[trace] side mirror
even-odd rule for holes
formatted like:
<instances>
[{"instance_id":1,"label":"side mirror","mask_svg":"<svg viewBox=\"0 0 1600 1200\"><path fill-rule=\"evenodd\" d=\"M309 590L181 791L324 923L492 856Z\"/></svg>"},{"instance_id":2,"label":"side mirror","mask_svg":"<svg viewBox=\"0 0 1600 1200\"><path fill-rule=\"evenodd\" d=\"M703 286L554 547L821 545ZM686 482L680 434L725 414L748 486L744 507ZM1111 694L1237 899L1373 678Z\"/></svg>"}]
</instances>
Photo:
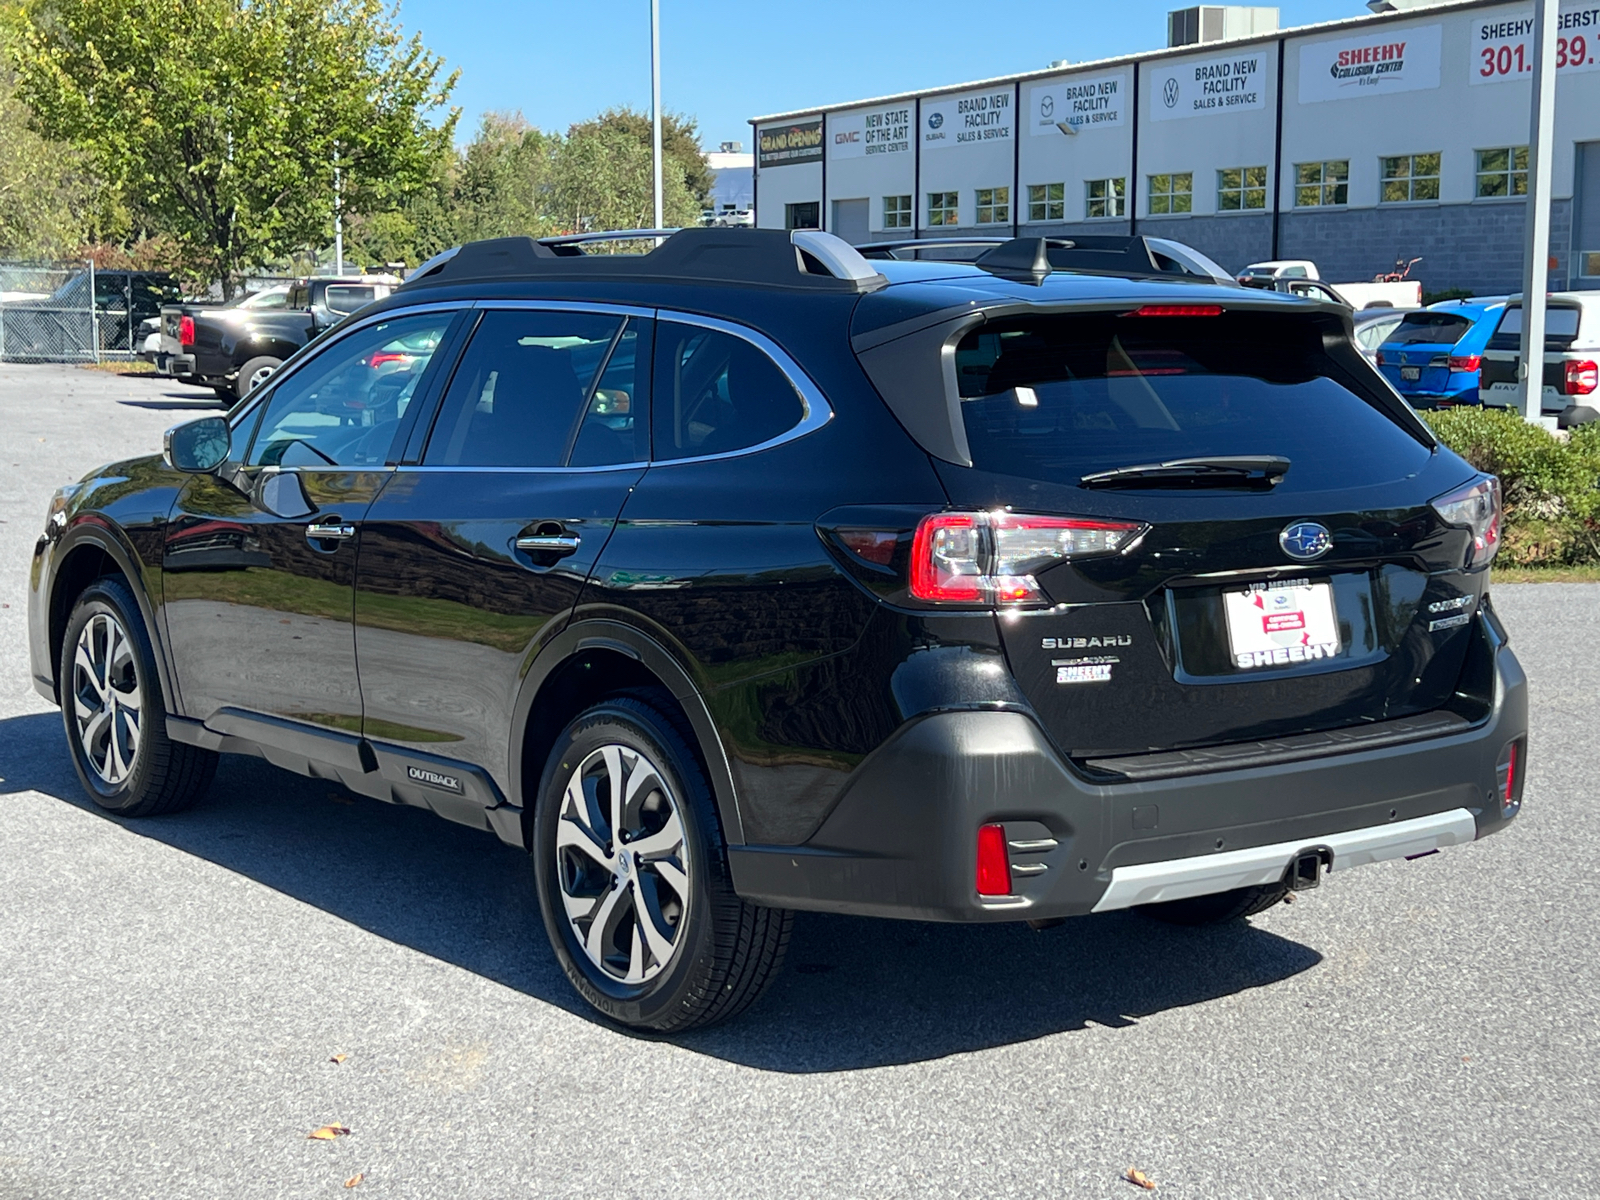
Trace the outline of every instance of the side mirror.
<instances>
[{"instance_id":1,"label":"side mirror","mask_svg":"<svg viewBox=\"0 0 1600 1200\"><path fill-rule=\"evenodd\" d=\"M169 466L181 472L201 474L211 472L227 459L231 446L231 432L226 419L214 416L201 418L167 430L164 441L164 459Z\"/></svg>"}]
</instances>

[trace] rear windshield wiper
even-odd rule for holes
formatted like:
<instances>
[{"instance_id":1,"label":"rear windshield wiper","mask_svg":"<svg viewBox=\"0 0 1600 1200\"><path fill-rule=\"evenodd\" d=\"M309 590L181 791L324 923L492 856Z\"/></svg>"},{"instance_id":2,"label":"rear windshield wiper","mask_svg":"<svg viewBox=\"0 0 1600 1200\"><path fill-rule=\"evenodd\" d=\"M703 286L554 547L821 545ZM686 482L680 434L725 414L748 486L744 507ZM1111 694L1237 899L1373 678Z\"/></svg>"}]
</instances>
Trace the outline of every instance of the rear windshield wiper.
<instances>
[{"instance_id":1,"label":"rear windshield wiper","mask_svg":"<svg viewBox=\"0 0 1600 1200\"><path fill-rule=\"evenodd\" d=\"M1191 488L1240 488L1263 490L1273 487L1289 470L1291 463L1286 457L1270 455L1247 455L1187 458L1155 463L1133 465L1084 475L1080 479L1080 485L1087 488L1129 488L1152 487Z\"/></svg>"}]
</instances>

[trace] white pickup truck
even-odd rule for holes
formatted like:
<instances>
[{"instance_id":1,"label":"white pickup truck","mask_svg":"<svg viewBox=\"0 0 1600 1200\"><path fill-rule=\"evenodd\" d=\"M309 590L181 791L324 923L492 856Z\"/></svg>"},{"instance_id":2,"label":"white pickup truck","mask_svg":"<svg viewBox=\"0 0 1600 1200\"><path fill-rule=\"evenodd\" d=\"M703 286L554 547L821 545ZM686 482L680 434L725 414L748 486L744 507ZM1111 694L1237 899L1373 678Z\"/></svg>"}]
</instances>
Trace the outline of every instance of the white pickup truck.
<instances>
[{"instance_id":1,"label":"white pickup truck","mask_svg":"<svg viewBox=\"0 0 1600 1200\"><path fill-rule=\"evenodd\" d=\"M1343 304L1357 311L1372 308L1418 309L1422 307L1422 286L1420 280L1380 281L1333 283L1322 280L1315 263L1309 260L1274 260L1247 265L1235 278L1241 285L1285 292Z\"/></svg>"}]
</instances>

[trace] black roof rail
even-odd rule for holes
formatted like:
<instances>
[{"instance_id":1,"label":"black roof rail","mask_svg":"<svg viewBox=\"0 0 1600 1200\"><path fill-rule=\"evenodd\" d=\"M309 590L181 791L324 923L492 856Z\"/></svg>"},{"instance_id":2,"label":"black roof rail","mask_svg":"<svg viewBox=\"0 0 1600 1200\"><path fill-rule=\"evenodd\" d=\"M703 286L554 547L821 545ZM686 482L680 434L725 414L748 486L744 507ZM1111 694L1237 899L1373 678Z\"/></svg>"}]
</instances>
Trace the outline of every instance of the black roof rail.
<instances>
[{"instance_id":1,"label":"black roof rail","mask_svg":"<svg viewBox=\"0 0 1600 1200\"><path fill-rule=\"evenodd\" d=\"M405 283L406 290L466 282L543 279L683 282L762 285L825 291L868 291L888 282L852 246L833 235L815 230L784 231L721 227L676 230L600 231L542 239L512 237L468 243L424 262ZM658 240L658 246L644 254L590 254L583 248L589 243L647 239Z\"/></svg>"},{"instance_id":2,"label":"black roof rail","mask_svg":"<svg viewBox=\"0 0 1600 1200\"><path fill-rule=\"evenodd\" d=\"M961 237L887 241L867 244L856 248L868 259L896 259L908 251L919 256L922 251L974 251L988 246L983 253L960 259L999 276L1025 281L1039 282L1056 270L1129 277L1194 278L1236 286L1236 281L1228 272L1201 253L1179 242L1139 235L1084 235L1069 237Z\"/></svg>"}]
</instances>

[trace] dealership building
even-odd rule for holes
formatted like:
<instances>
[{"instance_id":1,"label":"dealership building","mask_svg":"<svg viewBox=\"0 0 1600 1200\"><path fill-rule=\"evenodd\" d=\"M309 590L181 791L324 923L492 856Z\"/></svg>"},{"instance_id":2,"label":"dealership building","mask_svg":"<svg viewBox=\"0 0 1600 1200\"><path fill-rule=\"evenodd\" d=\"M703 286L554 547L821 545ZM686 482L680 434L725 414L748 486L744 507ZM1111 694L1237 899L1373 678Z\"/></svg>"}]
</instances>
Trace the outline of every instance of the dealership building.
<instances>
[{"instance_id":1,"label":"dealership building","mask_svg":"<svg viewBox=\"0 0 1600 1200\"><path fill-rule=\"evenodd\" d=\"M1531 90L1533 8L1524 2L1373 0L1388 11L1299 28L1278 29L1276 9L1204 7L1170 14L1167 49L1040 70L957 86L755 118L755 223L764 228L824 228L854 242L991 235L1059 236L1134 232L1187 242L1231 269L1264 259L1312 258L1326 279L1357 282L1391 269L1397 258L1423 260L1413 272L1429 290L1467 288L1486 293L1521 289ZM1562 0L1559 29L1550 284L1554 288L1600 288L1600 0Z\"/></svg>"}]
</instances>

